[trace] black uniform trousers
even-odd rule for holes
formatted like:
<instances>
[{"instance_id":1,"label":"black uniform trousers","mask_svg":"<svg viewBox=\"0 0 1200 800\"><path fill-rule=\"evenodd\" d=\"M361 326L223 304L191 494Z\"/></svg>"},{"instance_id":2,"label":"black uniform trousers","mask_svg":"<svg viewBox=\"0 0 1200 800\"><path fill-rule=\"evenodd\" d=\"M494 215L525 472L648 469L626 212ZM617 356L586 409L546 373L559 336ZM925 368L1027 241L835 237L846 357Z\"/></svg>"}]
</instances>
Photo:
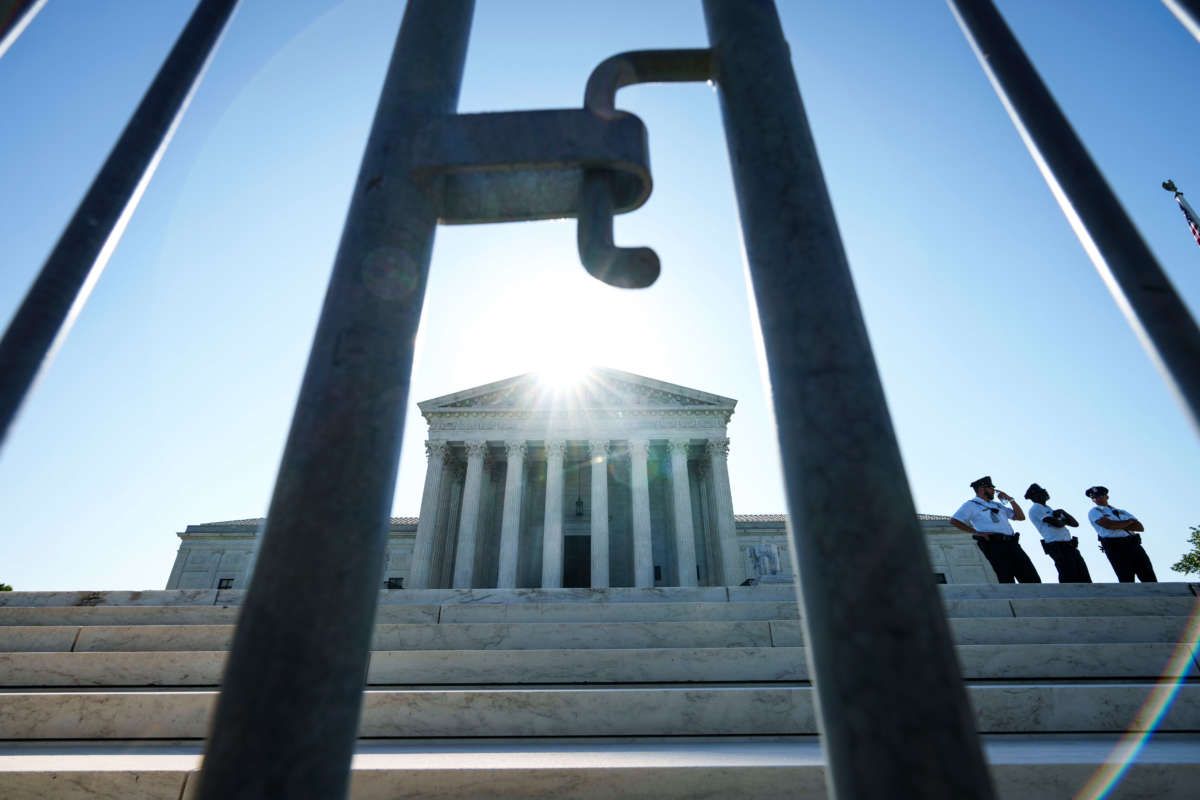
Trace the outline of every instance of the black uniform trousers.
<instances>
[{"instance_id":1,"label":"black uniform trousers","mask_svg":"<svg viewBox=\"0 0 1200 800\"><path fill-rule=\"evenodd\" d=\"M1053 560L1057 569L1060 583L1091 583L1092 581L1087 565L1078 551L1078 540L1073 538L1069 541L1043 542L1043 549Z\"/></svg>"},{"instance_id":2,"label":"black uniform trousers","mask_svg":"<svg viewBox=\"0 0 1200 800\"><path fill-rule=\"evenodd\" d=\"M976 535L976 543L994 570L1000 583L1041 583L1041 579L1029 557L1020 546L1016 535L993 534L987 538Z\"/></svg>"},{"instance_id":3,"label":"black uniform trousers","mask_svg":"<svg viewBox=\"0 0 1200 800\"><path fill-rule=\"evenodd\" d=\"M1100 537L1101 547L1115 571L1119 582L1134 582L1135 576L1143 582L1158 582L1150 561L1141 544L1141 536L1134 535L1122 537Z\"/></svg>"}]
</instances>

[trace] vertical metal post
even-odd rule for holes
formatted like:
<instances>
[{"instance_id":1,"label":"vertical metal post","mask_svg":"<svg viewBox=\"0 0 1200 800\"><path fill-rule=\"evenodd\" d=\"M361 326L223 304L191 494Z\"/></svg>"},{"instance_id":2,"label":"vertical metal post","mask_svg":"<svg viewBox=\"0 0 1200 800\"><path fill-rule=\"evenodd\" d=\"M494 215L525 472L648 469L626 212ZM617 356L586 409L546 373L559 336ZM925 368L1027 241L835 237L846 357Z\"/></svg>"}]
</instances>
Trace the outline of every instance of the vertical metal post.
<instances>
[{"instance_id":1,"label":"vertical metal post","mask_svg":"<svg viewBox=\"0 0 1200 800\"><path fill-rule=\"evenodd\" d=\"M0 57L2 57L44 6L47 0L0 0Z\"/></svg>"},{"instance_id":2,"label":"vertical metal post","mask_svg":"<svg viewBox=\"0 0 1200 800\"><path fill-rule=\"evenodd\" d=\"M1195 430L1200 431L1200 328L1183 302L994 5L988 0L947 0L999 97L1063 212L1117 304L1170 389L1176 394Z\"/></svg>"},{"instance_id":3,"label":"vertical metal post","mask_svg":"<svg viewBox=\"0 0 1200 800\"><path fill-rule=\"evenodd\" d=\"M438 214L437 198L409 178L413 141L423 124L456 110L474 0L409 0L362 163L262 537L260 554L241 614L210 735L201 778L200 797L209 800L236 798L344 798L362 699L407 402L414 345Z\"/></svg>"},{"instance_id":4,"label":"vertical metal post","mask_svg":"<svg viewBox=\"0 0 1200 800\"><path fill-rule=\"evenodd\" d=\"M1200 41L1200 0L1163 0L1164 5L1171 11L1190 34Z\"/></svg>"},{"instance_id":5,"label":"vertical metal post","mask_svg":"<svg viewBox=\"0 0 1200 800\"><path fill-rule=\"evenodd\" d=\"M26 395L68 331L106 265L172 137L238 0L201 0L47 260L0 341L0 437L1 447Z\"/></svg>"},{"instance_id":6,"label":"vertical metal post","mask_svg":"<svg viewBox=\"0 0 1200 800\"><path fill-rule=\"evenodd\" d=\"M749 279L757 307L780 447L802 607L832 797L991 798L992 790L921 528L918 523L854 287L774 4L767 1L703 0L741 221Z\"/></svg>"}]
</instances>

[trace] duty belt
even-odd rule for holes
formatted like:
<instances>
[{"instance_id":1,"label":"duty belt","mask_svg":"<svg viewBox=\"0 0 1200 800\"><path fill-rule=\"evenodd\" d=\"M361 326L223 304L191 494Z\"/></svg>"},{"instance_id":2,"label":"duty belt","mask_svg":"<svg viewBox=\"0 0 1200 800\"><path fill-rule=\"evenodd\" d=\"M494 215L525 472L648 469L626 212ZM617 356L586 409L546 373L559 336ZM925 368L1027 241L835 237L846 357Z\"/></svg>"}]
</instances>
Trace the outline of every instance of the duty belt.
<instances>
[{"instance_id":1,"label":"duty belt","mask_svg":"<svg viewBox=\"0 0 1200 800\"><path fill-rule=\"evenodd\" d=\"M1133 533L1125 536L1113 537L1098 537L1101 550L1105 550L1106 543L1127 543L1131 542L1140 544L1142 540L1139 533Z\"/></svg>"},{"instance_id":2,"label":"duty belt","mask_svg":"<svg viewBox=\"0 0 1200 800\"><path fill-rule=\"evenodd\" d=\"M1053 542L1041 541L1041 545L1043 550L1047 555L1051 555L1051 548L1057 545L1071 546L1070 547L1078 550L1078 537L1073 536L1068 540L1061 540Z\"/></svg>"}]
</instances>

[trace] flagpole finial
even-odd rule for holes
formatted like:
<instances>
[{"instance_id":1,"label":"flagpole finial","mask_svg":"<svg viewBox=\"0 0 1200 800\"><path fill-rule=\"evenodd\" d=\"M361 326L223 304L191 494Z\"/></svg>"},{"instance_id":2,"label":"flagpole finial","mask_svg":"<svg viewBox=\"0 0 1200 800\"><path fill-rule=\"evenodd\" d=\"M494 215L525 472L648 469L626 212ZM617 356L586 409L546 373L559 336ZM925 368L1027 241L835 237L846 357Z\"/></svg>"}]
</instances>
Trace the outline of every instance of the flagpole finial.
<instances>
[{"instance_id":1,"label":"flagpole finial","mask_svg":"<svg viewBox=\"0 0 1200 800\"><path fill-rule=\"evenodd\" d=\"M1164 190L1172 192L1176 194L1181 194L1172 180L1168 179L1163 181L1161 185Z\"/></svg>"}]
</instances>

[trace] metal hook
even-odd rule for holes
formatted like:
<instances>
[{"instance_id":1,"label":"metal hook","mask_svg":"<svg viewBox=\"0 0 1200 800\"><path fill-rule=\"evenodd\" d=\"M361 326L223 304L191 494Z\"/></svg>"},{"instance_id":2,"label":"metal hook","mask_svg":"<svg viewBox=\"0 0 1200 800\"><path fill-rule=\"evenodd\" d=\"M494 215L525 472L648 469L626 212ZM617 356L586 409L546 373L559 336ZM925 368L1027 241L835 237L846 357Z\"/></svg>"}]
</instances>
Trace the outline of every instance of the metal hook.
<instances>
[{"instance_id":1,"label":"metal hook","mask_svg":"<svg viewBox=\"0 0 1200 800\"><path fill-rule=\"evenodd\" d=\"M584 169L579 207L577 243L581 261L591 275L611 285L623 288L643 288L651 285L660 274L660 262L655 252L647 247L615 247L613 240L613 190L610 171L603 169ZM712 59L710 49L630 51L610 57L595 68L589 78L585 91L584 108L607 120L625 115L615 109L615 95L620 88L638 83L708 81L712 75Z\"/></svg>"}]
</instances>

